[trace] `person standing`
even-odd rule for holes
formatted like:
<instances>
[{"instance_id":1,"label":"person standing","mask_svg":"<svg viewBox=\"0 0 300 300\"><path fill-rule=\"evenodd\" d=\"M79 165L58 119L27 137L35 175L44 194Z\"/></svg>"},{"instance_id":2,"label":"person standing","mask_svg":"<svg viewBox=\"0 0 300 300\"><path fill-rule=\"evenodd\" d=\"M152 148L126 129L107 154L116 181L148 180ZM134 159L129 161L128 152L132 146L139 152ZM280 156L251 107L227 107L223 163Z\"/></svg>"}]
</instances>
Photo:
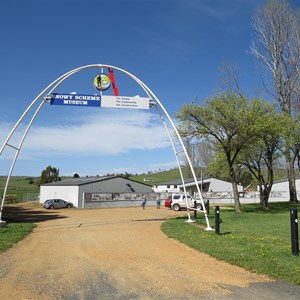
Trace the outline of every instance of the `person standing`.
<instances>
[{"instance_id":1,"label":"person standing","mask_svg":"<svg viewBox=\"0 0 300 300\"><path fill-rule=\"evenodd\" d=\"M161 200L159 195L157 198L157 209L160 209Z\"/></svg>"},{"instance_id":2,"label":"person standing","mask_svg":"<svg viewBox=\"0 0 300 300\"><path fill-rule=\"evenodd\" d=\"M147 202L146 198L144 198L141 205L144 210L145 208L146 202Z\"/></svg>"}]
</instances>

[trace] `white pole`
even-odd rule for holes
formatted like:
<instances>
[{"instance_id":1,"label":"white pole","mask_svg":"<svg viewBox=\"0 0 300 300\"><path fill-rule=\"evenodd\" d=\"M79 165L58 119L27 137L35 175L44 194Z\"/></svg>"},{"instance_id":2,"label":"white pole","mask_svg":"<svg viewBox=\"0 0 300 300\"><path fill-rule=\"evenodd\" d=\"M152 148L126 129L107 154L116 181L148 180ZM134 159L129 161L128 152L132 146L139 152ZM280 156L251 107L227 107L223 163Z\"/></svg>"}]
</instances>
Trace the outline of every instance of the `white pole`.
<instances>
[{"instance_id":1,"label":"white pole","mask_svg":"<svg viewBox=\"0 0 300 300\"><path fill-rule=\"evenodd\" d=\"M178 157L178 152L177 152L172 138L170 132L162 115L156 105L155 106L155 107L160 116L161 119L164 125L166 130L174 152L179 170L180 175L182 183L183 183L185 197L185 201L187 206L188 218L187 222L189 223L193 222L191 218L190 213L187 197L187 195L184 178L181 167Z\"/></svg>"}]
</instances>

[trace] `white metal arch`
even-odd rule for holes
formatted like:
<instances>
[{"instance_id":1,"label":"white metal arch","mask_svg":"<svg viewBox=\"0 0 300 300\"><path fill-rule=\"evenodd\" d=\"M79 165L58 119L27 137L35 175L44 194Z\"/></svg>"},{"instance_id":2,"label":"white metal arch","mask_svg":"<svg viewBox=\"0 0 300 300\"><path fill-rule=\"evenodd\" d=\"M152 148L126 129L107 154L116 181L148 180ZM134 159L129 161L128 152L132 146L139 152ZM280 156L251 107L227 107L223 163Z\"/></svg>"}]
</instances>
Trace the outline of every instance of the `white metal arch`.
<instances>
[{"instance_id":1,"label":"white metal arch","mask_svg":"<svg viewBox=\"0 0 300 300\"><path fill-rule=\"evenodd\" d=\"M0 150L0 159L3 152L6 147L13 148L16 152L11 165L4 188L0 210L0 222L2 222L2 214L5 202L5 199L10 178L21 149L29 130L42 107L46 103L43 96L50 94L65 80L71 76L83 70L93 68L109 68L113 70L116 70L125 74L134 80L144 91L151 100L151 106L155 107L156 111L158 112L169 137L176 159L184 189L184 193L187 194L186 191L185 183L178 157L179 153L183 152L191 169L192 173L202 205L207 226L206 230L213 230L210 226L206 210L200 189L197 183L197 179L190 159L181 137L173 121L165 108L161 102L149 88L142 81L132 74L125 70L114 66L103 64L93 64L80 67L72 70L59 77L46 87L31 103L21 116L6 138ZM33 114L17 146L10 144L10 141L15 131L25 117L40 99L41 102ZM172 127L179 142L181 149L177 152L174 141L167 124L163 116L164 113ZM187 202L188 222L193 222L190 217L190 210L194 208L189 208Z\"/></svg>"}]
</instances>

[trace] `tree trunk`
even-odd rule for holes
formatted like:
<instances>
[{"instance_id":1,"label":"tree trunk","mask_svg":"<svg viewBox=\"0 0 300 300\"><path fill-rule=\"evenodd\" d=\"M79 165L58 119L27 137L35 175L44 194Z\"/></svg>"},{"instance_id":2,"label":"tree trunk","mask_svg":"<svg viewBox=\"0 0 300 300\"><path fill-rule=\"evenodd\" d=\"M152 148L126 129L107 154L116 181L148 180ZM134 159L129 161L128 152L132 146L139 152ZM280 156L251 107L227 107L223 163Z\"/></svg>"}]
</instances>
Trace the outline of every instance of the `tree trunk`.
<instances>
[{"instance_id":1,"label":"tree trunk","mask_svg":"<svg viewBox=\"0 0 300 300\"><path fill-rule=\"evenodd\" d=\"M241 210L241 206L239 198L237 183L236 177L235 174L234 169L235 168L231 167L230 173L232 185L233 191L234 200L235 204L235 210L238 214L239 213L243 210Z\"/></svg>"},{"instance_id":2,"label":"tree trunk","mask_svg":"<svg viewBox=\"0 0 300 300\"><path fill-rule=\"evenodd\" d=\"M233 192L235 205L235 210L238 214L239 213L243 210L241 210L241 206L239 198L237 183L236 181L234 182L232 181Z\"/></svg>"},{"instance_id":3,"label":"tree trunk","mask_svg":"<svg viewBox=\"0 0 300 300\"><path fill-rule=\"evenodd\" d=\"M260 203L265 211L269 210L268 204L269 196L271 189L272 188L260 186Z\"/></svg>"},{"instance_id":4,"label":"tree trunk","mask_svg":"<svg viewBox=\"0 0 300 300\"><path fill-rule=\"evenodd\" d=\"M298 202L297 197L297 193L296 188L294 166L293 159L290 158L289 161L287 157L287 171L289 184L290 202Z\"/></svg>"}]
</instances>

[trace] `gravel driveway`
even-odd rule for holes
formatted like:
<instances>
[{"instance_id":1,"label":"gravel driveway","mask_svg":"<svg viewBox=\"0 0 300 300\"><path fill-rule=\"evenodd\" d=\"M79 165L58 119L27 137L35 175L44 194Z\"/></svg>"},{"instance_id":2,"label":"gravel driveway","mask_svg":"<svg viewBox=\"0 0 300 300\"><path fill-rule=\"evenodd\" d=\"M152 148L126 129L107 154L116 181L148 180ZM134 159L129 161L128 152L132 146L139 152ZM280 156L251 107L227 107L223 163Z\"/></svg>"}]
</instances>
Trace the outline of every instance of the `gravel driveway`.
<instances>
[{"instance_id":1,"label":"gravel driveway","mask_svg":"<svg viewBox=\"0 0 300 300\"><path fill-rule=\"evenodd\" d=\"M186 214L186 212L175 212L163 207L159 210L154 207L147 207L144 211L140 207L105 209L66 209L50 211L38 208L22 207L7 207L4 213L4 219L13 215L21 220L34 222L38 225L31 234L0 256L0 300L25 299L90 299L247 299L300 299L300 288L280 282L270 280L268 277L251 273L243 269L217 260L166 237L160 230L160 225L164 219Z\"/></svg>"}]
</instances>

